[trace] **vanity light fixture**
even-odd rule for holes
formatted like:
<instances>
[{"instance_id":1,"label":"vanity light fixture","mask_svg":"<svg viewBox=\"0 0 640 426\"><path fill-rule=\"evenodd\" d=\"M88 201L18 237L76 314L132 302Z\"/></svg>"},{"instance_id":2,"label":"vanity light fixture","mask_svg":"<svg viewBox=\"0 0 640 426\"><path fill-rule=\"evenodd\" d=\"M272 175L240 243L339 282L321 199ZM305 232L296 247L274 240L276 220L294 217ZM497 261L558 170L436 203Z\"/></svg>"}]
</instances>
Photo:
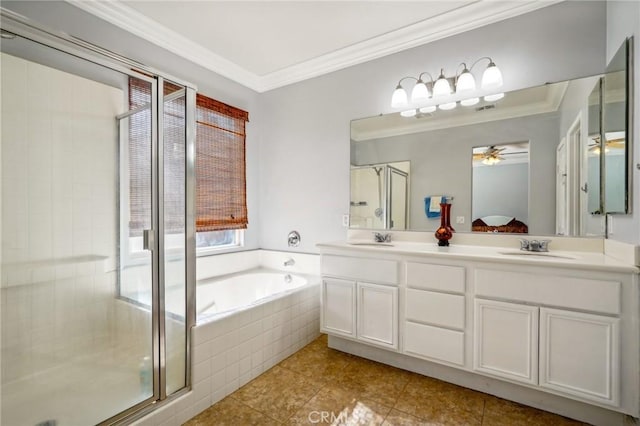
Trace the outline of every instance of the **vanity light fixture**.
<instances>
[{"instance_id":1,"label":"vanity light fixture","mask_svg":"<svg viewBox=\"0 0 640 426\"><path fill-rule=\"evenodd\" d=\"M480 99L472 94L476 89L476 80L471 71L481 61L488 60L489 64L482 74L480 90L484 91L496 89L503 85L502 73L490 57L482 57L474 62L469 68L465 62L461 63L454 77L446 77L443 68L435 81L430 73L426 72L421 73L417 78L409 76L400 79L393 93L391 103L392 108L405 109L407 114L409 109L414 109L424 103L442 98L444 102L438 106L439 109L448 110L455 108L457 104L451 101L446 102L446 97L455 94L460 95L468 92L471 96L459 102L464 106L471 106L477 104ZM412 89L410 99L402 84L405 79L416 80ZM504 98L504 92L485 96L485 100L491 102ZM423 76L428 76L430 80L425 82ZM411 116L416 115L406 115L402 116Z\"/></svg>"}]
</instances>

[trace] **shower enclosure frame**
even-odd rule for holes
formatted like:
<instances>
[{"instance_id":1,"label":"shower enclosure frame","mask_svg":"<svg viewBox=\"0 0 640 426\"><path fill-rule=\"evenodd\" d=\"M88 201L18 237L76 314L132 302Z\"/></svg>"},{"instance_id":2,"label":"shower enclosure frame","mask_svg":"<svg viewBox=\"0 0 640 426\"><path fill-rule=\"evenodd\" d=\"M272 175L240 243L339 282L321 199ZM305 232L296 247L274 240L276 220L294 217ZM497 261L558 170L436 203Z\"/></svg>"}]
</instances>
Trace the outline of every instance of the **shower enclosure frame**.
<instances>
[{"instance_id":1,"label":"shower enclosure frame","mask_svg":"<svg viewBox=\"0 0 640 426\"><path fill-rule=\"evenodd\" d=\"M196 325L195 298L195 168L196 86L190 83L72 36L45 27L5 8L0 7L1 29L37 43L153 84L152 105L151 142L152 149L151 156L151 200L152 228L154 236L152 255L152 333L154 376L153 396L105 420L101 424L115 424L132 421L143 416L191 390L191 329ZM185 332L185 387L167 396L166 391L166 356L164 294L164 238L157 238L164 235L163 137L161 112L164 105L164 94L162 89L166 80L181 86L186 90L185 155L185 278L186 287Z\"/></svg>"}]
</instances>

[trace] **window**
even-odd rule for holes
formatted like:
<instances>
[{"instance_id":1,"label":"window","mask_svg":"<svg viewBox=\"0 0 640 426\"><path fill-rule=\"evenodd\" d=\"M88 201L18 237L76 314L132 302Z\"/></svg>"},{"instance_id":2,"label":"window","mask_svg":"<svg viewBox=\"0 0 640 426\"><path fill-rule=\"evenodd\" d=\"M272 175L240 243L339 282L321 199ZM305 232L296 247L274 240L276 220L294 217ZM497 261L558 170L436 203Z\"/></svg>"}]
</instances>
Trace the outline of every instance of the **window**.
<instances>
[{"instance_id":1,"label":"window","mask_svg":"<svg viewBox=\"0 0 640 426\"><path fill-rule=\"evenodd\" d=\"M196 244L198 248L238 246L242 244L243 230L247 228L248 222L246 200L245 130L248 119L247 112L198 94L196 98L196 209Z\"/></svg>"},{"instance_id":2,"label":"window","mask_svg":"<svg viewBox=\"0 0 640 426\"><path fill-rule=\"evenodd\" d=\"M245 126L248 119L247 112L198 94L196 100L196 243L199 253L208 249L242 246L243 240L243 231L248 225L246 201L245 140ZM129 82L129 104L131 110L139 109L140 113L132 115L128 131L129 143L126 154L128 159L129 188L123 200L129 207L127 214L129 218L128 253L133 254L142 250L142 230L151 228L150 203L150 180L151 172L150 155L151 143L150 130L151 114L148 106L151 101L151 84L131 78ZM184 157L173 156L177 159L170 164L165 163L165 228L168 247L172 246L172 234L181 235L184 231L182 207L184 191ZM175 101L165 103L165 149L184 150L184 127L172 126L172 117L184 120L184 103L179 104ZM177 90L177 86L165 84L164 92L166 96ZM178 198L173 201L172 194Z\"/></svg>"}]
</instances>

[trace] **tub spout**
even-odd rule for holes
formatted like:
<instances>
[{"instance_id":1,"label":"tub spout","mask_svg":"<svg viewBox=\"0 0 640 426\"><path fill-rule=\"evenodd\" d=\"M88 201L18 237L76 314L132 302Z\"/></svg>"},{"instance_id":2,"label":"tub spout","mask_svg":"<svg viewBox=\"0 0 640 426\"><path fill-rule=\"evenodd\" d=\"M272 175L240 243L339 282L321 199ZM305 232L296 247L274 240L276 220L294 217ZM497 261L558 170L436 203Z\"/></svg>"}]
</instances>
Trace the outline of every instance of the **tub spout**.
<instances>
[{"instance_id":1,"label":"tub spout","mask_svg":"<svg viewBox=\"0 0 640 426\"><path fill-rule=\"evenodd\" d=\"M289 266L293 266L295 264L295 260L293 258L289 258L284 262L284 266L286 267Z\"/></svg>"}]
</instances>

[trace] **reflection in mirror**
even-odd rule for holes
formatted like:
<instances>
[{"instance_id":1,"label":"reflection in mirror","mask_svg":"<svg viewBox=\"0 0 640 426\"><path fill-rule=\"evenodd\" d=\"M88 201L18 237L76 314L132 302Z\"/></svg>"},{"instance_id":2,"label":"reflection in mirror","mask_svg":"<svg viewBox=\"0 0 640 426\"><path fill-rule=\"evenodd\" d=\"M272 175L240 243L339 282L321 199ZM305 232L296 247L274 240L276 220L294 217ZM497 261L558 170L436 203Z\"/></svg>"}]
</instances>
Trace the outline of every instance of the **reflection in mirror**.
<instances>
[{"instance_id":1,"label":"reflection in mirror","mask_svg":"<svg viewBox=\"0 0 640 426\"><path fill-rule=\"evenodd\" d=\"M410 165L410 161L372 164L351 167L351 191L350 214L350 226L354 228L383 229L405 230L409 229L408 210L408 196Z\"/></svg>"},{"instance_id":2,"label":"reflection in mirror","mask_svg":"<svg viewBox=\"0 0 640 426\"><path fill-rule=\"evenodd\" d=\"M601 95L604 78L599 78L596 83L588 98L588 130L586 155L587 167L587 182L583 189L587 189L587 212L594 215L601 214L603 209L602 205L601 188L601 154L602 146L601 142L602 138L602 120Z\"/></svg>"},{"instance_id":3,"label":"reflection in mirror","mask_svg":"<svg viewBox=\"0 0 640 426\"><path fill-rule=\"evenodd\" d=\"M510 216L526 225L528 232L534 235L602 236L605 231L601 197L600 160L594 149L599 131L600 112L597 108L597 98L593 104L595 111L589 111L590 98L602 75L589 77L509 92L503 99L492 102L484 101L472 107L459 106L453 110L419 114L409 118L396 113L355 120L351 124L351 167L411 161L408 191L406 229L422 231L436 231L440 221L425 214L424 199L433 194L444 194L455 199L452 205L452 220L458 232L471 232L473 220L487 216ZM510 181L513 188L489 191L496 204L504 202L508 194L529 194L520 201L519 213L475 212L479 197L474 202L475 171L468 159L474 147L495 147L524 142L528 143L528 180ZM351 205L352 227L380 228L385 221L361 220L356 206Z\"/></svg>"},{"instance_id":4,"label":"reflection in mirror","mask_svg":"<svg viewBox=\"0 0 640 426\"><path fill-rule=\"evenodd\" d=\"M472 171L472 231L481 232L528 233L529 163L529 141L506 144L477 147L473 148Z\"/></svg>"},{"instance_id":5,"label":"reflection in mirror","mask_svg":"<svg viewBox=\"0 0 640 426\"><path fill-rule=\"evenodd\" d=\"M607 73L604 78L603 92L603 116L605 187L604 209L608 213L630 213L630 204L629 200L632 164L631 144L626 143L630 138L626 131L628 127L629 117L628 107L632 102L631 78L630 47L632 40L628 39L618 50L607 67Z\"/></svg>"}]
</instances>

